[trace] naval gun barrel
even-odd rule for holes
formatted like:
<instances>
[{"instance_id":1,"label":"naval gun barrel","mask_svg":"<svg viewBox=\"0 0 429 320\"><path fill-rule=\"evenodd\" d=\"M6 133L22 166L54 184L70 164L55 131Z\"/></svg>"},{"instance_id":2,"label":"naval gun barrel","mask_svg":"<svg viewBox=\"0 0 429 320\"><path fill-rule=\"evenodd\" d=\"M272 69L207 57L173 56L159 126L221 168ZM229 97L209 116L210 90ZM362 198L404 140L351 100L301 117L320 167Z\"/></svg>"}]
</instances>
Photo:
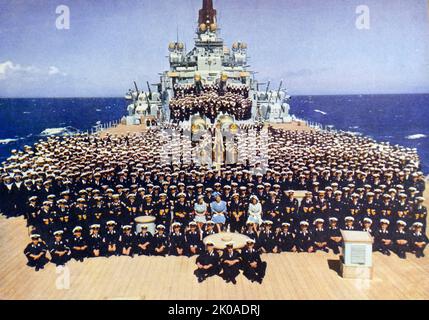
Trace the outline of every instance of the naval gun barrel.
<instances>
[{"instance_id":1,"label":"naval gun barrel","mask_svg":"<svg viewBox=\"0 0 429 320\"><path fill-rule=\"evenodd\" d=\"M138 88L136 81L133 81L137 96L138 96L139 91Z\"/></svg>"},{"instance_id":2,"label":"naval gun barrel","mask_svg":"<svg viewBox=\"0 0 429 320\"><path fill-rule=\"evenodd\" d=\"M281 87L282 89L283 80L281 80L280 83L277 93L276 99L276 103L279 98L280 96Z\"/></svg>"},{"instance_id":3,"label":"naval gun barrel","mask_svg":"<svg viewBox=\"0 0 429 320\"><path fill-rule=\"evenodd\" d=\"M270 79L267 84L266 91L265 92L265 96L267 100L268 97L268 92L270 85Z\"/></svg>"}]
</instances>

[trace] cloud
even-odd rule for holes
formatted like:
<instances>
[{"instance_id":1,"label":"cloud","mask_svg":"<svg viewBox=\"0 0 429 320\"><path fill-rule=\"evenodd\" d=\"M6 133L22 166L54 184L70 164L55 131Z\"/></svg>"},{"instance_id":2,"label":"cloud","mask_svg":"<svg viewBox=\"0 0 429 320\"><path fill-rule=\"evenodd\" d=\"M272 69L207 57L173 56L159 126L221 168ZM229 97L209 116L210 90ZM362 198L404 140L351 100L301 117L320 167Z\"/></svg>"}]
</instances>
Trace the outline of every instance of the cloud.
<instances>
[{"instance_id":1,"label":"cloud","mask_svg":"<svg viewBox=\"0 0 429 320\"><path fill-rule=\"evenodd\" d=\"M51 75L59 75L66 76L67 74L59 70L60 69L54 66L50 66L49 69L48 74Z\"/></svg>"},{"instance_id":2,"label":"cloud","mask_svg":"<svg viewBox=\"0 0 429 320\"><path fill-rule=\"evenodd\" d=\"M54 66L50 66L49 69L48 74L51 75L59 74L60 72L58 68Z\"/></svg>"},{"instance_id":3,"label":"cloud","mask_svg":"<svg viewBox=\"0 0 429 320\"><path fill-rule=\"evenodd\" d=\"M24 66L20 64L17 64L9 60L2 63L0 61L0 80L10 79L31 80L36 80L45 79L54 76L66 76L67 74L61 71L58 67L52 66L48 68L40 68L36 66Z\"/></svg>"}]
</instances>

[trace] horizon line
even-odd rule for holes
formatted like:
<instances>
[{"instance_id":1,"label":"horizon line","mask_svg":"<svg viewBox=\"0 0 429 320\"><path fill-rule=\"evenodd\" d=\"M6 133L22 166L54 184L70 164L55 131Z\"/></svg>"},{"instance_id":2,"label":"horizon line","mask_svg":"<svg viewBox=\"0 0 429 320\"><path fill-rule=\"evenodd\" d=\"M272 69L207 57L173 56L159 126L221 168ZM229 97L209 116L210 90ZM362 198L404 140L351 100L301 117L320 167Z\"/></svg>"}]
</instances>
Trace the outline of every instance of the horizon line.
<instances>
[{"instance_id":1,"label":"horizon line","mask_svg":"<svg viewBox=\"0 0 429 320\"><path fill-rule=\"evenodd\" d=\"M30 96L26 97L6 96L0 96L0 99L87 99L102 98L109 99L116 98L120 98L125 100L125 97L117 96L36 96L38 97ZM428 95L429 92L419 92L417 93L348 93L340 94L342 93L334 94L301 94L291 95L291 98L301 96L360 96L383 95Z\"/></svg>"}]
</instances>

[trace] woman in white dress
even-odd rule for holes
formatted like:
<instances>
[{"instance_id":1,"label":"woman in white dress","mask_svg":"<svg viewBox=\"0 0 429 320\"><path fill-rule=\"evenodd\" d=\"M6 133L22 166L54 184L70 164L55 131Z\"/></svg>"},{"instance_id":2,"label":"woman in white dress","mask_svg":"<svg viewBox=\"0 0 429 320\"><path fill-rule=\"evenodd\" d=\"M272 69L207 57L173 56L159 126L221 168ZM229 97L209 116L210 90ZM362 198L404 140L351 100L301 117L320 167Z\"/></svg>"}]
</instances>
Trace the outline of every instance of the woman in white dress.
<instances>
[{"instance_id":1,"label":"woman in white dress","mask_svg":"<svg viewBox=\"0 0 429 320\"><path fill-rule=\"evenodd\" d=\"M257 232L258 228L258 227L262 222L262 207L257 196L253 195L250 197L250 201L248 211L248 218L247 222L253 222L255 232Z\"/></svg>"},{"instance_id":2,"label":"woman in white dress","mask_svg":"<svg viewBox=\"0 0 429 320\"><path fill-rule=\"evenodd\" d=\"M200 231L201 231L203 226L206 222L207 210L207 205L204 201L204 196L200 195L194 205L194 211L195 215L194 220L197 224Z\"/></svg>"}]
</instances>

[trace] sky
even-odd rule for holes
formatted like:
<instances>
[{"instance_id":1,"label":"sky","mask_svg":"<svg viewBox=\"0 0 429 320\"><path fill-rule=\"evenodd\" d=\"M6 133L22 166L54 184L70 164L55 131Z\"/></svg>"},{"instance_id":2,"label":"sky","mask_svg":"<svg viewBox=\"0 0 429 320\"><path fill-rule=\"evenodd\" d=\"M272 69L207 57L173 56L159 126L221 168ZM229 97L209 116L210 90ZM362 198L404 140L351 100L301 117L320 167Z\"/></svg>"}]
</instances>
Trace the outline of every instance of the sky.
<instances>
[{"instance_id":1,"label":"sky","mask_svg":"<svg viewBox=\"0 0 429 320\"><path fill-rule=\"evenodd\" d=\"M429 13L427 0L214 0L221 36L229 48L235 40L248 43L249 64L260 82L271 80L274 86L282 79L291 95L395 93L429 93ZM186 43L188 51L192 48L201 0L0 0L0 97L60 97L123 96L134 80L141 84L159 82L159 73L168 69L167 49L169 41L175 41L178 33L180 40ZM56 7L66 4L70 10L70 29L62 30L56 29ZM369 29L358 29L355 24L361 14L355 11L360 4L369 8Z\"/></svg>"}]
</instances>

